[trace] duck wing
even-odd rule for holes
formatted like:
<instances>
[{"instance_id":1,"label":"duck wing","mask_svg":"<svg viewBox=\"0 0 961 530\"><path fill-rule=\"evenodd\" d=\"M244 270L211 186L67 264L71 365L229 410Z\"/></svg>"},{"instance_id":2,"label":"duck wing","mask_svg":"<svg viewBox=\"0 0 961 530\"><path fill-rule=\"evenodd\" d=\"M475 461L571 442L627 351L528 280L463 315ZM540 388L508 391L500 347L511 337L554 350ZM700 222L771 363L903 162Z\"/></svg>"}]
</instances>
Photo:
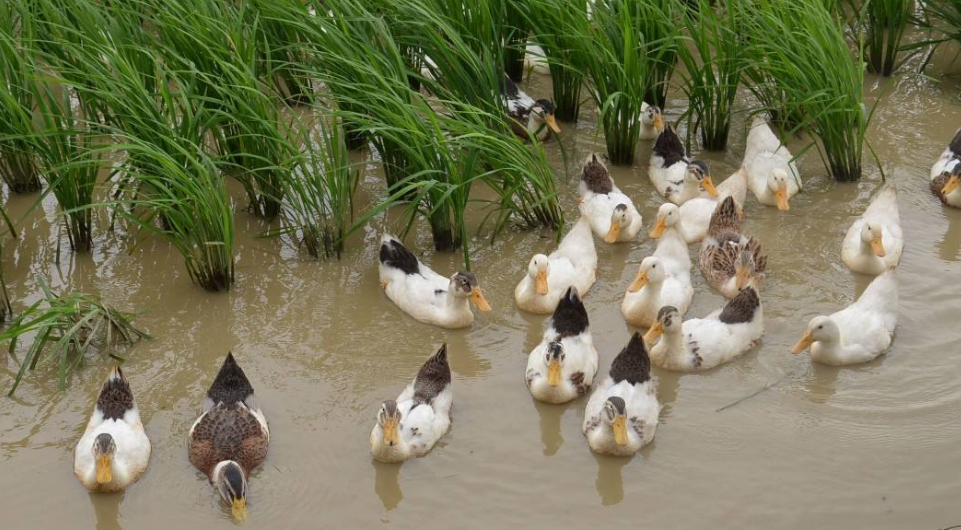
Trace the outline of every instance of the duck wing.
<instances>
[{"instance_id":1,"label":"duck wing","mask_svg":"<svg viewBox=\"0 0 961 530\"><path fill-rule=\"evenodd\" d=\"M650 374L651 362L640 333L635 332L627 345L615 358L612 362L609 374L615 385L622 381L627 381L631 385L639 384L650 380Z\"/></svg>"},{"instance_id":2,"label":"duck wing","mask_svg":"<svg viewBox=\"0 0 961 530\"><path fill-rule=\"evenodd\" d=\"M451 384L451 374L447 352L446 342L441 348L424 363L418 372L413 385L413 400L416 406L420 404L429 404L446 388Z\"/></svg>"},{"instance_id":3,"label":"duck wing","mask_svg":"<svg viewBox=\"0 0 961 530\"><path fill-rule=\"evenodd\" d=\"M379 256L380 263L386 266L400 270L408 275L417 274L421 273L421 265L418 259L398 240L392 236L385 234L382 238Z\"/></svg>"}]
</instances>

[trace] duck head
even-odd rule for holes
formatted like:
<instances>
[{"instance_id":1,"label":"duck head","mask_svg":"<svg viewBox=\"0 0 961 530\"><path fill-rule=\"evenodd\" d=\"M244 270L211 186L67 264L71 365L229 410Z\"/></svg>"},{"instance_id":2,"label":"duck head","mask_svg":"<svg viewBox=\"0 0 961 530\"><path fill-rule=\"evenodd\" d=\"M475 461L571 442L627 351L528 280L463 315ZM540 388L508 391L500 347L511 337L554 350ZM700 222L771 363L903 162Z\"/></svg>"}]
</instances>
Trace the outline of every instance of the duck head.
<instances>
[{"instance_id":1,"label":"duck head","mask_svg":"<svg viewBox=\"0 0 961 530\"><path fill-rule=\"evenodd\" d=\"M646 108L641 117L641 120L644 125L653 126L659 133L663 131L665 126L661 109L657 106L650 105Z\"/></svg>"},{"instance_id":2,"label":"duck head","mask_svg":"<svg viewBox=\"0 0 961 530\"><path fill-rule=\"evenodd\" d=\"M654 227L648 235L653 239L659 239L667 228L675 225L678 221L680 216L680 212L678 207L672 203L666 203L660 206L656 217L656 222Z\"/></svg>"},{"instance_id":3,"label":"duck head","mask_svg":"<svg viewBox=\"0 0 961 530\"><path fill-rule=\"evenodd\" d=\"M942 176L948 179L941 190L941 195L948 195L955 191L961 187L961 161L955 161L951 167L946 169L942 174Z\"/></svg>"},{"instance_id":4,"label":"duck head","mask_svg":"<svg viewBox=\"0 0 961 530\"><path fill-rule=\"evenodd\" d=\"M860 237L863 244L869 245L874 254L879 257L884 257L886 254L883 243L882 230L880 225L876 223L865 223L860 232Z\"/></svg>"},{"instance_id":5,"label":"duck head","mask_svg":"<svg viewBox=\"0 0 961 530\"><path fill-rule=\"evenodd\" d=\"M613 243L617 242L622 230L630 226L632 219L632 215L626 204L618 204L612 212L611 219L611 226L607 234L603 240L607 243Z\"/></svg>"},{"instance_id":6,"label":"duck head","mask_svg":"<svg viewBox=\"0 0 961 530\"><path fill-rule=\"evenodd\" d=\"M555 117L555 107L551 101L544 99L538 99L531 108L530 117L534 130L538 130L544 125L557 135L561 130L557 124Z\"/></svg>"},{"instance_id":7,"label":"duck head","mask_svg":"<svg viewBox=\"0 0 961 530\"><path fill-rule=\"evenodd\" d=\"M528 269L528 274L534 281L536 294L543 296L548 294L549 290L548 278L549 272L549 260L547 256L542 254L537 254L530 261Z\"/></svg>"},{"instance_id":8,"label":"duck head","mask_svg":"<svg viewBox=\"0 0 961 530\"><path fill-rule=\"evenodd\" d=\"M243 470L236 461L225 461L217 464L214 471L213 484L225 504L231 507L231 511L234 518L239 521L243 521L246 516L246 479Z\"/></svg>"},{"instance_id":9,"label":"duck head","mask_svg":"<svg viewBox=\"0 0 961 530\"><path fill-rule=\"evenodd\" d=\"M628 442L626 423L626 403L621 397L615 396L611 396L604 402L604 412L602 416L604 423L612 429L614 435L615 443L620 446L626 446Z\"/></svg>"},{"instance_id":10,"label":"duck head","mask_svg":"<svg viewBox=\"0 0 961 530\"><path fill-rule=\"evenodd\" d=\"M377 422L381 429L384 444L391 447L398 445L400 441L401 414L394 400L385 400L381 406L377 415Z\"/></svg>"},{"instance_id":11,"label":"duck head","mask_svg":"<svg viewBox=\"0 0 961 530\"><path fill-rule=\"evenodd\" d=\"M705 162L698 160L692 160L688 166L685 177L690 182L695 183L702 188L712 197L718 197L719 193L714 185L708 166Z\"/></svg>"},{"instance_id":12,"label":"duck head","mask_svg":"<svg viewBox=\"0 0 961 530\"><path fill-rule=\"evenodd\" d=\"M663 263L657 256L649 256L642 261L636 277L627 290L633 293L640 291L647 283L659 284L665 279L665 275Z\"/></svg>"},{"instance_id":13,"label":"duck head","mask_svg":"<svg viewBox=\"0 0 961 530\"><path fill-rule=\"evenodd\" d=\"M767 185L770 191L775 194L778 209L782 211L786 211L790 209L788 193L788 175L786 171L780 168L776 168L771 171L767 181Z\"/></svg>"},{"instance_id":14,"label":"duck head","mask_svg":"<svg viewBox=\"0 0 961 530\"><path fill-rule=\"evenodd\" d=\"M487 312L491 311L491 307L482 292L475 275L470 272L460 271L451 276L450 283L450 291L456 298L467 298L479 308L483 312Z\"/></svg>"},{"instance_id":15,"label":"duck head","mask_svg":"<svg viewBox=\"0 0 961 530\"><path fill-rule=\"evenodd\" d=\"M672 306L665 306L660 309L656 320L644 336L644 341L648 344L652 344L663 334L667 334L672 335L681 331L682 323L682 318L678 309Z\"/></svg>"},{"instance_id":16,"label":"duck head","mask_svg":"<svg viewBox=\"0 0 961 530\"><path fill-rule=\"evenodd\" d=\"M547 381L550 386L555 387L561 385L561 378L563 363L566 356L563 345L558 341L553 341L548 344L545 356L545 360L548 367L547 376Z\"/></svg>"},{"instance_id":17,"label":"duck head","mask_svg":"<svg viewBox=\"0 0 961 530\"><path fill-rule=\"evenodd\" d=\"M814 342L832 343L840 340L840 330L835 322L829 316L817 316L810 321L806 330L799 341L792 347L792 354L799 354L811 347Z\"/></svg>"},{"instance_id":18,"label":"duck head","mask_svg":"<svg viewBox=\"0 0 961 530\"><path fill-rule=\"evenodd\" d=\"M96 477L97 483L102 485L112 482L113 478L113 461L116 454L116 444L114 439L109 433L101 433L95 438L92 450L95 459Z\"/></svg>"},{"instance_id":19,"label":"duck head","mask_svg":"<svg viewBox=\"0 0 961 530\"><path fill-rule=\"evenodd\" d=\"M757 265L753 252L746 248L742 247L735 263L735 277L736 287L739 291L750 285L755 286L759 285L756 277Z\"/></svg>"}]
</instances>

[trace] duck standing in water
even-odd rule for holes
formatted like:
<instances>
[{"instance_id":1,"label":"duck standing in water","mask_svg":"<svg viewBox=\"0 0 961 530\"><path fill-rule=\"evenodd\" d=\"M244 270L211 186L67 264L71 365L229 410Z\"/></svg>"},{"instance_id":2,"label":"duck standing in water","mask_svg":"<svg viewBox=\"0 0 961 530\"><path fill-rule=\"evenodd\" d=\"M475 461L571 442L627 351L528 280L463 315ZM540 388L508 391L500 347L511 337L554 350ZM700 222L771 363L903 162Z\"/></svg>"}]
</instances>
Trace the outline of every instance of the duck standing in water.
<instances>
[{"instance_id":1,"label":"duck standing in water","mask_svg":"<svg viewBox=\"0 0 961 530\"><path fill-rule=\"evenodd\" d=\"M203 412L190 429L188 450L190 462L199 470L205 474L226 505L230 506L235 519L242 521L246 516L247 492L247 478L250 472L261 464L267 455L269 443L269 431L266 419L255 398L253 387L230 352L226 358L209 390L203 404Z\"/></svg>"},{"instance_id":2,"label":"duck standing in water","mask_svg":"<svg viewBox=\"0 0 961 530\"><path fill-rule=\"evenodd\" d=\"M98 492L111 492L120 491L136 481L146 470L151 452L151 444L144 430L131 389L119 366L112 370L99 395L92 415L82 436L75 449L74 474L88 490Z\"/></svg>"},{"instance_id":3,"label":"duck standing in water","mask_svg":"<svg viewBox=\"0 0 961 530\"><path fill-rule=\"evenodd\" d=\"M959 129L951 142L933 166L931 172L930 189L945 205L961 209L961 127Z\"/></svg>"},{"instance_id":4,"label":"duck standing in water","mask_svg":"<svg viewBox=\"0 0 961 530\"><path fill-rule=\"evenodd\" d=\"M546 140L552 133L557 134L561 132L554 115L555 108L552 102L546 99L535 100L522 91L509 77L505 76L502 85L502 95L509 117L511 127L515 134L526 139L532 136L542 141Z\"/></svg>"},{"instance_id":5,"label":"duck standing in water","mask_svg":"<svg viewBox=\"0 0 961 530\"><path fill-rule=\"evenodd\" d=\"M374 459L386 463L402 462L413 456L421 456L427 454L450 427L450 411L452 403L451 376L446 343L422 365L415 378L395 400L386 400L378 410L377 421L370 435L371 452Z\"/></svg>"},{"instance_id":6,"label":"duck standing in water","mask_svg":"<svg viewBox=\"0 0 961 530\"><path fill-rule=\"evenodd\" d=\"M456 272L449 278L440 275L422 263L393 236L385 234L381 240L379 274L381 284L390 300L406 313L418 321L449 329L468 327L473 323L474 316L469 303L474 303L482 312L489 312L491 308L478 284L476 276L470 272Z\"/></svg>"},{"instance_id":7,"label":"duck standing in water","mask_svg":"<svg viewBox=\"0 0 961 530\"><path fill-rule=\"evenodd\" d=\"M596 154L592 153L586 160L581 173L579 207L582 215L588 218L595 235L602 238L607 243L628 242L634 239L642 227L642 217L629 197L618 189L609 171Z\"/></svg>"}]
</instances>

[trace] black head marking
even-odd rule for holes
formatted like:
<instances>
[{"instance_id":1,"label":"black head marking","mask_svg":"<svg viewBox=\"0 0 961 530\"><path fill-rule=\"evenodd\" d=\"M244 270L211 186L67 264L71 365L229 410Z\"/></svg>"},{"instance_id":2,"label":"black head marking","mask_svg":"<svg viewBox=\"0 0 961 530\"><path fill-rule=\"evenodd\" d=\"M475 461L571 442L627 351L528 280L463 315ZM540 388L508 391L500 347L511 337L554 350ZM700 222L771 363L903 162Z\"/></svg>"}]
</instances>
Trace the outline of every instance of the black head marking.
<instances>
[{"instance_id":1,"label":"black head marking","mask_svg":"<svg viewBox=\"0 0 961 530\"><path fill-rule=\"evenodd\" d=\"M694 160L689 163L691 167L696 169L695 174L699 180L705 177L710 175L709 169L706 163L702 161L698 160Z\"/></svg>"},{"instance_id":2,"label":"black head marking","mask_svg":"<svg viewBox=\"0 0 961 530\"><path fill-rule=\"evenodd\" d=\"M539 99L535 101L535 106L539 106L543 109L545 113L549 115L554 114L555 110L555 106L550 100L544 99Z\"/></svg>"},{"instance_id":3,"label":"black head marking","mask_svg":"<svg viewBox=\"0 0 961 530\"><path fill-rule=\"evenodd\" d=\"M658 312L657 319L658 321L662 321L670 315L675 314L680 312L673 306L662 306Z\"/></svg>"},{"instance_id":4,"label":"black head marking","mask_svg":"<svg viewBox=\"0 0 961 530\"><path fill-rule=\"evenodd\" d=\"M548 344L547 349L548 355L548 359L553 360L559 360L562 358L564 351L561 342L553 341Z\"/></svg>"},{"instance_id":5,"label":"black head marking","mask_svg":"<svg viewBox=\"0 0 961 530\"><path fill-rule=\"evenodd\" d=\"M101 433L95 438L94 447L94 453L98 455L109 454L113 453L116 449L115 441L109 433Z\"/></svg>"},{"instance_id":6,"label":"black head marking","mask_svg":"<svg viewBox=\"0 0 961 530\"><path fill-rule=\"evenodd\" d=\"M225 466L224 473L224 478L231 501L235 499L246 498L246 484L242 469L236 462L230 462Z\"/></svg>"},{"instance_id":7,"label":"black head marking","mask_svg":"<svg viewBox=\"0 0 961 530\"><path fill-rule=\"evenodd\" d=\"M647 382L650 378L650 360L643 340L640 333L635 332L626 347L616 356L611 365L610 375L614 382L626 381L632 385Z\"/></svg>"},{"instance_id":8,"label":"black head marking","mask_svg":"<svg viewBox=\"0 0 961 530\"><path fill-rule=\"evenodd\" d=\"M471 272L461 271L454 274L452 279L452 283L457 290L467 294L471 293L474 288L478 286L478 282L476 276Z\"/></svg>"},{"instance_id":9,"label":"black head marking","mask_svg":"<svg viewBox=\"0 0 961 530\"><path fill-rule=\"evenodd\" d=\"M614 209L614 211L618 213L622 213L627 212L628 208L626 204L618 204Z\"/></svg>"},{"instance_id":10,"label":"black head marking","mask_svg":"<svg viewBox=\"0 0 961 530\"><path fill-rule=\"evenodd\" d=\"M626 404L622 397L616 396L611 396L606 400L611 404L613 408L618 414L622 415L626 413Z\"/></svg>"},{"instance_id":11,"label":"black head marking","mask_svg":"<svg viewBox=\"0 0 961 530\"><path fill-rule=\"evenodd\" d=\"M572 286L570 286L563 297L559 300L552 317L551 325L561 338L573 336L580 334L587 330L589 323L587 312L585 307L576 289Z\"/></svg>"},{"instance_id":12,"label":"black head marking","mask_svg":"<svg viewBox=\"0 0 961 530\"><path fill-rule=\"evenodd\" d=\"M392 400L386 400L383 403L384 414L385 413L387 417L392 417L397 415L398 410L396 401Z\"/></svg>"}]
</instances>

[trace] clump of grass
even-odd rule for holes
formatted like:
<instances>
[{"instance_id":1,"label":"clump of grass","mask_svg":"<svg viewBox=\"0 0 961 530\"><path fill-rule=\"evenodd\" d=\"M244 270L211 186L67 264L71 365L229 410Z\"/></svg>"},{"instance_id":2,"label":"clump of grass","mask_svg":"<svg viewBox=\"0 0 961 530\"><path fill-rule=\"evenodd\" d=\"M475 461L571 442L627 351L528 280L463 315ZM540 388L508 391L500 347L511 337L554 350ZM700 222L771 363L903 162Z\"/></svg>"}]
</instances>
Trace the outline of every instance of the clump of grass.
<instances>
[{"instance_id":1,"label":"clump of grass","mask_svg":"<svg viewBox=\"0 0 961 530\"><path fill-rule=\"evenodd\" d=\"M0 7L0 176L13 193L32 193L42 188L34 150L36 146L33 140L33 110L37 104L32 85L36 70L35 59L29 44L23 42L29 38L29 14L25 18L15 2L4 2Z\"/></svg>"},{"instance_id":2,"label":"clump of grass","mask_svg":"<svg viewBox=\"0 0 961 530\"><path fill-rule=\"evenodd\" d=\"M804 122L796 127L804 127L819 139L818 150L830 174L838 181L855 181L861 177L863 147L866 143L865 135L871 116L864 107L863 88L863 69L860 50L852 57L839 21L817 0L796 1L780 0L739 0L739 16L743 16L750 39L749 52L757 69L764 79L777 80L777 88L782 92L786 111L792 116L804 116Z\"/></svg>"},{"instance_id":3,"label":"clump of grass","mask_svg":"<svg viewBox=\"0 0 961 530\"><path fill-rule=\"evenodd\" d=\"M134 316L102 302L98 297L83 293L58 294L52 291L42 277L37 277L37 282L41 289L43 297L15 318L0 336L0 342L10 342L9 352L15 359L18 342L27 336L34 336L22 359L18 359L19 369L8 392L9 397L13 395L28 370L35 370L42 360L57 364L60 390L65 390L69 373L86 361L89 353L103 352L115 359L123 361L118 347L128 346L141 339L150 339L149 335L137 328L132 323Z\"/></svg>"},{"instance_id":4,"label":"clump of grass","mask_svg":"<svg viewBox=\"0 0 961 530\"><path fill-rule=\"evenodd\" d=\"M855 5L860 23L864 46L867 52L867 67L870 72L884 76L891 76L900 65L899 54L902 50L901 44L906 28L911 20L914 4L913 0L867 0L860 6Z\"/></svg>"},{"instance_id":5,"label":"clump of grass","mask_svg":"<svg viewBox=\"0 0 961 530\"><path fill-rule=\"evenodd\" d=\"M524 58L526 51L526 45L531 29L527 22L526 12L529 7L529 0L501 0L503 5L505 22L503 26L504 68L505 73L515 82L520 82L523 76L524 64Z\"/></svg>"},{"instance_id":6,"label":"clump of grass","mask_svg":"<svg viewBox=\"0 0 961 530\"><path fill-rule=\"evenodd\" d=\"M699 131L702 147L708 150L724 150L727 144L733 110L743 66L742 45L738 18L735 10L718 7L717 13L709 0L697 0L696 5L685 11L683 17L690 45L680 47L680 56L685 66L684 89L690 103L689 112L693 118L693 130Z\"/></svg>"},{"instance_id":7,"label":"clump of grass","mask_svg":"<svg viewBox=\"0 0 961 530\"><path fill-rule=\"evenodd\" d=\"M589 32L589 21L586 8L587 0L530 0L529 22L532 28L535 42L543 49L551 73L553 100L555 107L555 116L562 121L573 122L577 121L581 100L581 88L583 84L585 66L591 59L589 51L591 43L587 39Z\"/></svg>"}]
</instances>

